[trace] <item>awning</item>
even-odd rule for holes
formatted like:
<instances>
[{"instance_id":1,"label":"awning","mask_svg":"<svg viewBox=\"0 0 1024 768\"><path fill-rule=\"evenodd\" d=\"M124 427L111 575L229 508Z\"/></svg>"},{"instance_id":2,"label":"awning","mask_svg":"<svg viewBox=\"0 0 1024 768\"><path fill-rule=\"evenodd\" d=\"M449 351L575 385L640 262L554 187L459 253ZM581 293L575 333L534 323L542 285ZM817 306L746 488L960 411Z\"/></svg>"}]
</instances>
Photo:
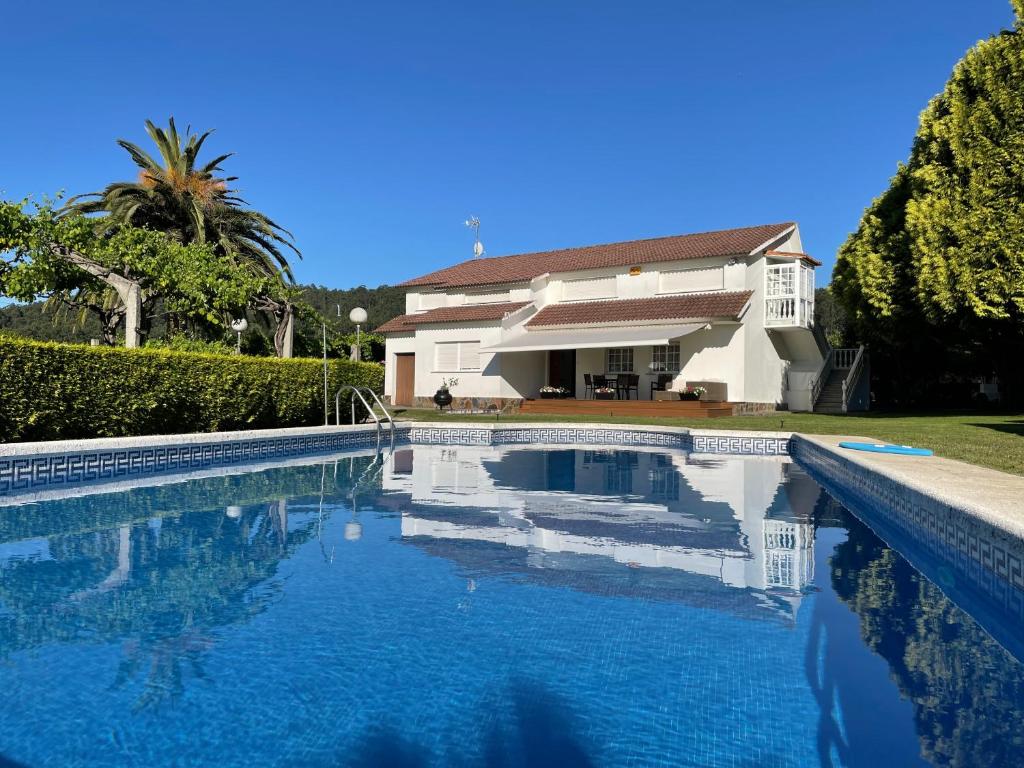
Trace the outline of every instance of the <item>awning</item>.
<instances>
[{"instance_id":1,"label":"awning","mask_svg":"<svg viewBox=\"0 0 1024 768\"><path fill-rule=\"evenodd\" d=\"M496 344L480 348L480 352L491 353L537 351L548 350L667 345L674 340L704 328L706 323L694 324L640 326L628 327L608 327L584 329L567 329L547 331L522 331Z\"/></svg>"}]
</instances>

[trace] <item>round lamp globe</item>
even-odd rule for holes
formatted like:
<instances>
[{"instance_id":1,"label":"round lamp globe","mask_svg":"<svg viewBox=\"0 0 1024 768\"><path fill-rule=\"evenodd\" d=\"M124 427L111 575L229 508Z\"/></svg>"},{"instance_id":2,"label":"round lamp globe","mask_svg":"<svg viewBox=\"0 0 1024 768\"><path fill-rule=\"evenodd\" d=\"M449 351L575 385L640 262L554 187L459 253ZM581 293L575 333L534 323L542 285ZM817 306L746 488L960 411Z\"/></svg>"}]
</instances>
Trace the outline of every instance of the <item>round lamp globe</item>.
<instances>
[{"instance_id":1,"label":"round lamp globe","mask_svg":"<svg viewBox=\"0 0 1024 768\"><path fill-rule=\"evenodd\" d=\"M350 310L349 317L350 321L356 324L362 324L366 322L368 316L366 310L360 307Z\"/></svg>"}]
</instances>

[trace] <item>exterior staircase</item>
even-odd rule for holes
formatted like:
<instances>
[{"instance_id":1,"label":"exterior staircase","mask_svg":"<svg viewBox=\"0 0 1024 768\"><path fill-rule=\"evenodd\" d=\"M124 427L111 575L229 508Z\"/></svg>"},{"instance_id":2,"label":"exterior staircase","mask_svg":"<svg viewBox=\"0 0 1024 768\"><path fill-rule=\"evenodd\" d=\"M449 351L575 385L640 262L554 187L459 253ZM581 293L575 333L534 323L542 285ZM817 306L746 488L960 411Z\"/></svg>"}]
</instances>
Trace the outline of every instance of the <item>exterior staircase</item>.
<instances>
[{"instance_id":1,"label":"exterior staircase","mask_svg":"<svg viewBox=\"0 0 1024 768\"><path fill-rule=\"evenodd\" d=\"M839 348L829 349L822 364L812 390L813 412L839 414L855 410L867 410L869 394L864 388L867 384L867 358L863 346L859 348Z\"/></svg>"},{"instance_id":2,"label":"exterior staircase","mask_svg":"<svg viewBox=\"0 0 1024 768\"><path fill-rule=\"evenodd\" d=\"M848 369L833 369L830 373L813 408L814 413L843 413L843 383L848 373Z\"/></svg>"}]
</instances>

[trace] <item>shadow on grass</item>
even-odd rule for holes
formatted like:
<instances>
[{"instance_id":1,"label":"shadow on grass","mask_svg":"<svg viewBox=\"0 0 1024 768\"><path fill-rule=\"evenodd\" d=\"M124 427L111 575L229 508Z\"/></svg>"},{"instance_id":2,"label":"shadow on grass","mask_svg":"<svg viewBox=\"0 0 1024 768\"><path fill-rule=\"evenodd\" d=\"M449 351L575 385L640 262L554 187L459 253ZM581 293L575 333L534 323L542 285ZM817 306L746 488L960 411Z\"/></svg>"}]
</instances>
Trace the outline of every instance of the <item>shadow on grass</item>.
<instances>
[{"instance_id":1,"label":"shadow on grass","mask_svg":"<svg viewBox=\"0 0 1024 768\"><path fill-rule=\"evenodd\" d=\"M1024 419L1013 420L999 423L969 423L968 426L984 428L1018 436L1024 436Z\"/></svg>"}]
</instances>

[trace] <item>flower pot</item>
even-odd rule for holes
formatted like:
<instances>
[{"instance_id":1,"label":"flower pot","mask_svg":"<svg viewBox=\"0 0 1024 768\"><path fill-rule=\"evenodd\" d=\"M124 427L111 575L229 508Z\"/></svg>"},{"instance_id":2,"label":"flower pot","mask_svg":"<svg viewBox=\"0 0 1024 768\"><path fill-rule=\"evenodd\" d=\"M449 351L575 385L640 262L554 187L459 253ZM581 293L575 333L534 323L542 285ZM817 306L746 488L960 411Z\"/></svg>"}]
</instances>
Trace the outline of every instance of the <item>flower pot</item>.
<instances>
[{"instance_id":1,"label":"flower pot","mask_svg":"<svg viewBox=\"0 0 1024 768\"><path fill-rule=\"evenodd\" d=\"M449 390L444 388L438 390L433 397L433 400L438 407L442 409L447 406L451 405L453 398Z\"/></svg>"},{"instance_id":2,"label":"flower pot","mask_svg":"<svg viewBox=\"0 0 1024 768\"><path fill-rule=\"evenodd\" d=\"M559 393L553 392L544 392L540 392L540 397L543 399L554 399L560 397Z\"/></svg>"},{"instance_id":3,"label":"flower pot","mask_svg":"<svg viewBox=\"0 0 1024 768\"><path fill-rule=\"evenodd\" d=\"M681 392L680 395L680 399L684 401L700 401L700 393L693 393Z\"/></svg>"},{"instance_id":4,"label":"flower pot","mask_svg":"<svg viewBox=\"0 0 1024 768\"><path fill-rule=\"evenodd\" d=\"M595 399L602 400L613 400L615 397L615 393L611 392L607 393L595 392L594 395Z\"/></svg>"}]
</instances>

